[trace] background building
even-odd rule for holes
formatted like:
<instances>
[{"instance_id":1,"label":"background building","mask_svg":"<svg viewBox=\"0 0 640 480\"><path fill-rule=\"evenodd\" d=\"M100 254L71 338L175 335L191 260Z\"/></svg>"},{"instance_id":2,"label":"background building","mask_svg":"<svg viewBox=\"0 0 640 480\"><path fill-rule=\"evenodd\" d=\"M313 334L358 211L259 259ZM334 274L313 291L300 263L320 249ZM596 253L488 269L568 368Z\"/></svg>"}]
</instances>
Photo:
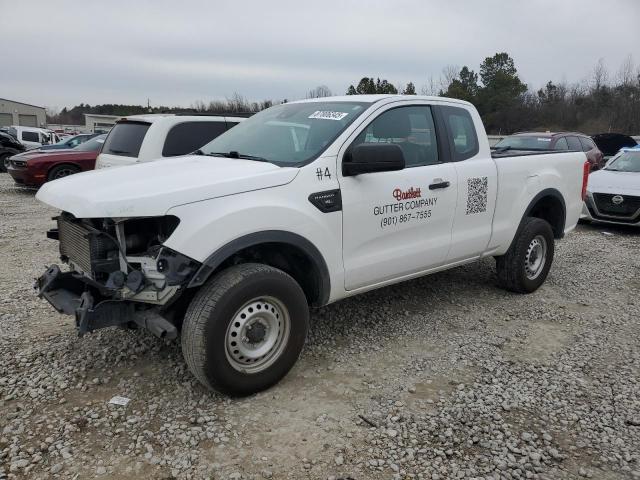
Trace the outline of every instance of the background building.
<instances>
[{"instance_id":1,"label":"background building","mask_svg":"<svg viewBox=\"0 0 640 480\"><path fill-rule=\"evenodd\" d=\"M93 114L85 114L85 131L92 133L105 133L109 131L120 117L120 116L111 115Z\"/></svg>"},{"instance_id":2,"label":"background building","mask_svg":"<svg viewBox=\"0 0 640 480\"><path fill-rule=\"evenodd\" d=\"M37 106L10 100L6 99L0 98L0 126L8 126L13 125L35 127L46 127L46 112L44 107Z\"/></svg>"}]
</instances>

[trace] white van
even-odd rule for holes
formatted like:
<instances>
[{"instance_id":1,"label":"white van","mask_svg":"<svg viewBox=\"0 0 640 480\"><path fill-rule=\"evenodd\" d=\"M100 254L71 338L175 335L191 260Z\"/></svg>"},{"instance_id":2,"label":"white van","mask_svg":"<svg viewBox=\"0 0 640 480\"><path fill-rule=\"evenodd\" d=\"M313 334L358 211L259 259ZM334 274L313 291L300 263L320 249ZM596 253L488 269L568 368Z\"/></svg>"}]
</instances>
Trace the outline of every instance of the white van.
<instances>
[{"instance_id":1,"label":"white van","mask_svg":"<svg viewBox=\"0 0 640 480\"><path fill-rule=\"evenodd\" d=\"M45 129L33 127L17 126L14 125L7 128L7 132L23 144L28 149L38 148L44 145L55 144L61 139L52 131Z\"/></svg>"},{"instance_id":2,"label":"white van","mask_svg":"<svg viewBox=\"0 0 640 480\"><path fill-rule=\"evenodd\" d=\"M193 152L245 119L245 117L239 116L184 115L179 114L151 114L124 117L116 122L115 126L110 131L96 162L96 169L115 166L123 166L160 159L164 157L171 157L188 154Z\"/></svg>"}]
</instances>

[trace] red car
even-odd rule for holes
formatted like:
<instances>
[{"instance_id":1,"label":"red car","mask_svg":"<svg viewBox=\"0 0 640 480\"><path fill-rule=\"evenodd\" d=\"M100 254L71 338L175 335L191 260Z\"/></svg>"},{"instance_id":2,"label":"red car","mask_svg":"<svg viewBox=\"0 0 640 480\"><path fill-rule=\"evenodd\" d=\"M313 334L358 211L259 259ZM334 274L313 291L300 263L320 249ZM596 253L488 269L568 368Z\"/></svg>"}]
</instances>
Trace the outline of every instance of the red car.
<instances>
[{"instance_id":1,"label":"red car","mask_svg":"<svg viewBox=\"0 0 640 480\"><path fill-rule=\"evenodd\" d=\"M10 157L8 161L7 171L13 178L16 184L31 187L39 187L48 181L58 179L73 174L94 169L96 159L107 135L100 135L72 149L64 150L52 150L46 151L32 150Z\"/></svg>"},{"instance_id":2,"label":"red car","mask_svg":"<svg viewBox=\"0 0 640 480\"><path fill-rule=\"evenodd\" d=\"M605 164L603 153L598 148L592 139L586 135L580 133L570 132L522 132L506 137L494 145L492 149L496 150L523 151L536 151L545 150L568 151L584 151L593 171L603 168Z\"/></svg>"}]
</instances>

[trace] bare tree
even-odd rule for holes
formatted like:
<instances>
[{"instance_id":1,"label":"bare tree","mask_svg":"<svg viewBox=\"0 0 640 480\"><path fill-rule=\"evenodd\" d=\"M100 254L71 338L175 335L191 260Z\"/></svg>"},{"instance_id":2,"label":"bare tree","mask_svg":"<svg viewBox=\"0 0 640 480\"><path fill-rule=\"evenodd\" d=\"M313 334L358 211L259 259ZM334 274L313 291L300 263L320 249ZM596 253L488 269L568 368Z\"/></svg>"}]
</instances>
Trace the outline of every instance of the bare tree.
<instances>
[{"instance_id":1,"label":"bare tree","mask_svg":"<svg viewBox=\"0 0 640 480\"><path fill-rule=\"evenodd\" d=\"M591 82L594 89L599 90L608 84L608 72L606 67L604 63L604 59L600 58L597 63L593 70Z\"/></svg>"},{"instance_id":2,"label":"bare tree","mask_svg":"<svg viewBox=\"0 0 640 480\"><path fill-rule=\"evenodd\" d=\"M60 113L60 108L57 106L49 106L45 107L46 116L49 118L58 116Z\"/></svg>"},{"instance_id":3,"label":"bare tree","mask_svg":"<svg viewBox=\"0 0 640 480\"><path fill-rule=\"evenodd\" d=\"M629 86L633 85L634 81L634 65L632 55L629 54L624 61L620 67L618 73L618 83L624 86Z\"/></svg>"},{"instance_id":4,"label":"bare tree","mask_svg":"<svg viewBox=\"0 0 640 480\"><path fill-rule=\"evenodd\" d=\"M320 85L307 92L306 97L307 99L320 98L328 97L332 96L332 93L330 89L325 85Z\"/></svg>"},{"instance_id":5,"label":"bare tree","mask_svg":"<svg viewBox=\"0 0 640 480\"><path fill-rule=\"evenodd\" d=\"M424 95L437 96L440 90L434 77L431 74L427 81L421 88L421 94Z\"/></svg>"},{"instance_id":6,"label":"bare tree","mask_svg":"<svg viewBox=\"0 0 640 480\"><path fill-rule=\"evenodd\" d=\"M440 88L442 91L446 91L454 80L457 79L460 71L460 67L453 65L448 65L443 68L441 77L440 82Z\"/></svg>"}]
</instances>

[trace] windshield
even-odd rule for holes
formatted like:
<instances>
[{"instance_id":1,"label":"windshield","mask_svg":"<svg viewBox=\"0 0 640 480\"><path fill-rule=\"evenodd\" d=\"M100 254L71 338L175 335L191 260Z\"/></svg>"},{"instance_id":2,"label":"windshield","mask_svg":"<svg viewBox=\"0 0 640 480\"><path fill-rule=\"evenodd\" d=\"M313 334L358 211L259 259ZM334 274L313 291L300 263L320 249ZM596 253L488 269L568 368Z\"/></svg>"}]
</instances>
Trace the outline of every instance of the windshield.
<instances>
[{"instance_id":1,"label":"windshield","mask_svg":"<svg viewBox=\"0 0 640 480\"><path fill-rule=\"evenodd\" d=\"M512 136L505 138L497 143L494 147L495 149L504 148L515 150L550 150L551 137L547 136L530 136L519 135L515 136Z\"/></svg>"},{"instance_id":2,"label":"windshield","mask_svg":"<svg viewBox=\"0 0 640 480\"><path fill-rule=\"evenodd\" d=\"M605 170L628 172L640 173L640 150L635 151L624 151L614 158L606 165Z\"/></svg>"},{"instance_id":3,"label":"windshield","mask_svg":"<svg viewBox=\"0 0 640 480\"><path fill-rule=\"evenodd\" d=\"M93 138L75 147L73 150L78 151L99 151L104 143L105 142L106 134L104 134Z\"/></svg>"},{"instance_id":4,"label":"windshield","mask_svg":"<svg viewBox=\"0 0 640 480\"><path fill-rule=\"evenodd\" d=\"M285 104L272 107L253 116L224 133L201 148L198 153L210 155L223 155L235 158L248 158L267 161L280 166L298 166L315 158L370 105L362 102L333 102L332 101Z\"/></svg>"}]
</instances>

